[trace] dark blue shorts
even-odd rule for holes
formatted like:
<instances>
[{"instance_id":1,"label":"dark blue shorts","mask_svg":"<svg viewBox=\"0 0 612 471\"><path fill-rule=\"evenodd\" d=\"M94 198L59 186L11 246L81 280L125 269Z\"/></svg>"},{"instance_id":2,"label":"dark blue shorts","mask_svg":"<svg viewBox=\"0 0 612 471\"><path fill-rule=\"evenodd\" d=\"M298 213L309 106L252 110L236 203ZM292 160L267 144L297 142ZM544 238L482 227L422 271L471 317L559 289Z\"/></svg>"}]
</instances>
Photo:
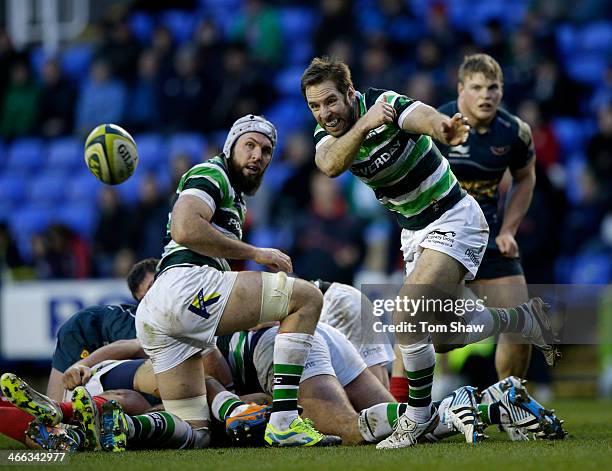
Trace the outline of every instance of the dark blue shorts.
<instances>
[{"instance_id":1,"label":"dark blue shorts","mask_svg":"<svg viewBox=\"0 0 612 471\"><path fill-rule=\"evenodd\" d=\"M486 279L494 279L511 276L522 275L524 274L520 261L520 258L510 258L503 256L499 250L487 248L482 261L479 267L475 280Z\"/></svg>"},{"instance_id":2,"label":"dark blue shorts","mask_svg":"<svg viewBox=\"0 0 612 471\"><path fill-rule=\"evenodd\" d=\"M137 359L135 360L129 360L122 363L101 376L100 381L105 391L119 389L123 389L134 390L134 379L137 369L147 360L143 359ZM152 395L144 393L141 393L152 406L162 403L160 399Z\"/></svg>"}]
</instances>

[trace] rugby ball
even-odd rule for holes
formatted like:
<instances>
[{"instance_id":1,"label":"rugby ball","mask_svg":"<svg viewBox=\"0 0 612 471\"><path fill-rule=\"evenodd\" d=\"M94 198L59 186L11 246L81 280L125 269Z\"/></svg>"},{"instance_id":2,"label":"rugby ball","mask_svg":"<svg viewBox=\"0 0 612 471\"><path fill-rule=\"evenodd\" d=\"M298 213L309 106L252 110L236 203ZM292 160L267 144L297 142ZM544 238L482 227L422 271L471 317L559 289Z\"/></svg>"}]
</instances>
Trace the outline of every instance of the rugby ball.
<instances>
[{"instance_id":1,"label":"rugby ball","mask_svg":"<svg viewBox=\"0 0 612 471\"><path fill-rule=\"evenodd\" d=\"M114 124L103 124L96 127L88 136L85 143L84 154L86 165L94 176L104 183L112 185L120 184L129 178L134 172L138 164L138 153L136 143L130 134L122 128Z\"/></svg>"}]
</instances>

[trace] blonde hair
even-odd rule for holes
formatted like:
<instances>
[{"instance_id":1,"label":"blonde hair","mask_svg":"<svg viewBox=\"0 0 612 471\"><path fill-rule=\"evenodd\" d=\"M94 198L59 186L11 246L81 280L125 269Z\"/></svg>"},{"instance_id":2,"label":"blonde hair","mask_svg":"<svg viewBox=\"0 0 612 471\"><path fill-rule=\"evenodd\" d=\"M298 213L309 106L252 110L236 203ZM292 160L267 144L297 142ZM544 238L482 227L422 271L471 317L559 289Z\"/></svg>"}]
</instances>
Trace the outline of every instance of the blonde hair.
<instances>
[{"instance_id":1,"label":"blonde hair","mask_svg":"<svg viewBox=\"0 0 612 471\"><path fill-rule=\"evenodd\" d=\"M489 80L497 80L503 84L503 72L498 62L494 58L487 54L480 53L464 57L464 62L460 65L458 73L458 79L460 83L462 83L471 76L478 73L482 73Z\"/></svg>"}]
</instances>

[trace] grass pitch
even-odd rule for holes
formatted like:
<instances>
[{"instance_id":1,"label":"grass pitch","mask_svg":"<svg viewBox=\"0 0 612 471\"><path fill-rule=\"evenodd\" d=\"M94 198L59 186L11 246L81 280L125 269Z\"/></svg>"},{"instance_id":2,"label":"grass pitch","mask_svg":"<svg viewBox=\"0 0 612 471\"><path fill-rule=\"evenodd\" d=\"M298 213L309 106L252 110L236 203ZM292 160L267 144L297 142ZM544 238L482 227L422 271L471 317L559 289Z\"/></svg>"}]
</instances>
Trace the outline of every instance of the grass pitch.
<instances>
[{"instance_id":1,"label":"grass pitch","mask_svg":"<svg viewBox=\"0 0 612 471\"><path fill-rule=\"evenodd\" d=\"M506 440L505 434L498 433L492 426L487 430L492 439L473 447L463 443L459 437L437 444L418 445L413 448L381 452L370 446L346 447L322 449L219 449L176 451L144 451L119 454L101 453L79 453L72 456L68 467L75 470L154 471L178 469L182 471L199 471L208 470L231 471L285 470L298 471L330 470L371 471L378 470L391 471L395 470L410 471L423 469L451 471L466 469L473 471L485 469L544 470L566 470L609 469L612 458L612 401L581 401L558 401L553 404L559 416L565 420L565 427L570 433L566 440L513 443ZM0 449L22 449L23 445L0 435ZM8 469L15 467L1 466Z\"/></svg>"}]
</instances>

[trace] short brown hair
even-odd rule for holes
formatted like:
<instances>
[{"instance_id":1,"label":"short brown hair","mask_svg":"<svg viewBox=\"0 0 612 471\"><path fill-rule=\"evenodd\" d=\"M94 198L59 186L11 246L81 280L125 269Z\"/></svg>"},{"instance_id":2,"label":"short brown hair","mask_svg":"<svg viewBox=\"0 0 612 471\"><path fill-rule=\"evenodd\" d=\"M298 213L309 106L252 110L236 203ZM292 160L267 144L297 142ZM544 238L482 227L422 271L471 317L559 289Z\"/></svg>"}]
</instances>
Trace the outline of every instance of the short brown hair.
<instances>
[{"instance_id":1,"label":"short brown hair","mask_svg":"<svg viewBox=\"0 0 612 471\"><path fill-rule=\"evenodd\" d=\"M147 258L136 263L131 269L127 276L127 284L134 299L138 300L136 294L147 273L155 274L157 265L160 260L153 258Z\"/></svg>"},{"instance_id":2,"label":"short brown hair","mask_svg":"<svg viewBox=\"0 0 612 471\"><path fill-rule=\"evenodd\" d=\"M487 54L480 53L464 57L464 62L460 65L458 73L458 79L460 83L463 83L466 79L474 74L481 73L489 80L497 80L503 83L503 72L498 62L494 58Z\"/></svg>"},{"instance_id":3,"label":"short brown hair","mask_svg":"<svg viewBox=\"0 0 612 471\"><path fill-rule=\"evenodd\" d=\"M344 62L327 56L319 57L313 59L308 67L304 72L301 79L301 90L305 99L306 88L330 80L335 83L340 93L345 94L353 85L349 68Z\"/></svg>"}]
</instances>

